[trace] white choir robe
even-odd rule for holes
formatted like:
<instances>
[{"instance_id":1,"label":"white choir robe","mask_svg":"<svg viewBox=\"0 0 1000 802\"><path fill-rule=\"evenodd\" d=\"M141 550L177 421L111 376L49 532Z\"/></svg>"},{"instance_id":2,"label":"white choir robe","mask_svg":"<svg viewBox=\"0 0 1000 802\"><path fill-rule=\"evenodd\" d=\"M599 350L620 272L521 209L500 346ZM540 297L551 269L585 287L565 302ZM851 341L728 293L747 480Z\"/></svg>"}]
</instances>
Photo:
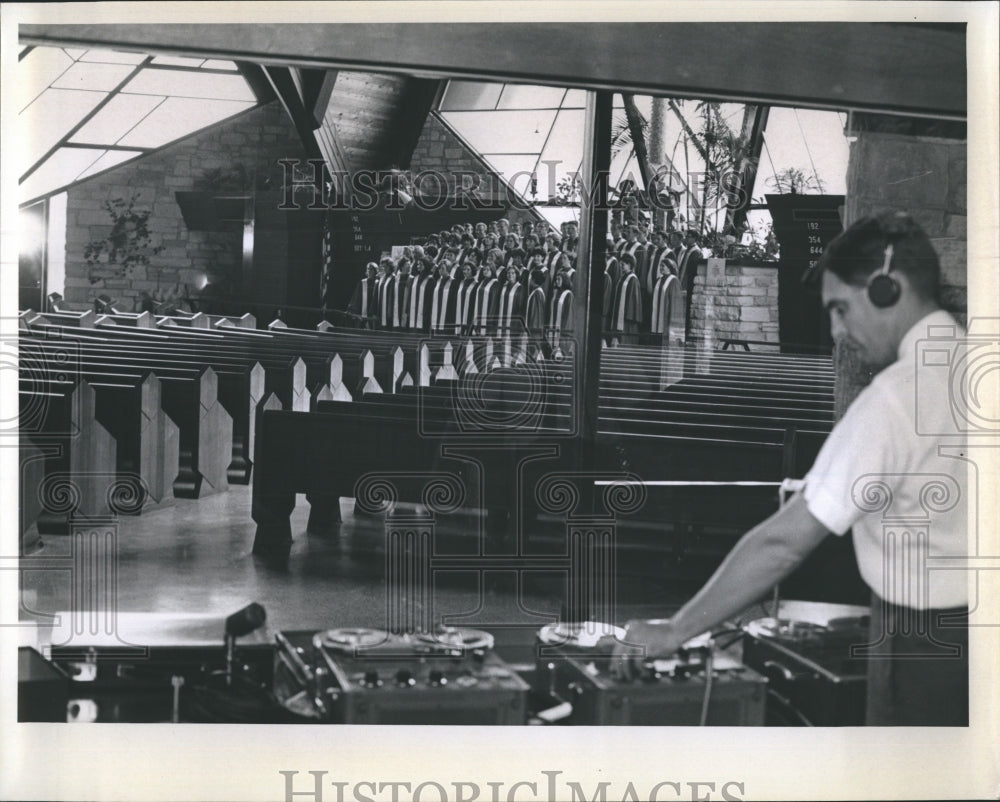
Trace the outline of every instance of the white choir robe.
<instances>
[{"instance_id":1,"label":"white choir robe","mask_svg":"<svg viewBox=\"0 0 1000 802\"><path fill-rule=\"evenodd\" d=\"M389 276L384 278L379 282L378 289L378 311L379 321L381 328L387 328L390 324L390 301L388 296L388 292L395 276Z\"/></svg>"},{"instance_id":2,"label":"white choir robe","mask_svg":"<svg viewBox=\"0 0 1000 802\"><path fill-rule=\"evenodd\" d=\"M388 314L389 324L393 329L403 328L407 315L405 301L407 288L412 280L410 276L394 275L390 286L387 291L390 309Z\"/></svg>"},{"instance_id":3,"label":"white choir robe","mask_svg":"<svg viewBox=\"0 0 1000 802\"><path fill-rule=\"evenodd\" d=\"M434 289L431 311L431 331L439 331L443 329L449 316L448 314L451 297L451 291L454 283L452 279L447 278L442 281L440 279Z\"/></svg>"},{"instance_id":4,"label":"white choir robe","mask_svg":"<svg viewBox=\"0 0 1000 802\"><path fill-rule=\"evenodd\" d=\"M499 291L499 283L496 278L492 278L487 281L478 285L474 295L474 332L484 336L487 332L487 323L490 317L495 314L495 304Z\"/></svg>"},{"instance_id":5,"label":"white choir robe","mask_svg":"<svg viewBox=\"0 0 1000 802\"><path fill-rule=\"evenodd\" d=\"M553 348L558 347L560 343L560 335L572 330L573 293L570 289L564 288L550 299L548 321L549 341Z\"/></svg>"},{"instance_id":6,"label":"white choir robe","mask_svg":"<svg viewBox=\"0 0 1000 802\"><path fill-rule=\"evenodd\" d=\"M454 330L456 334L463 334L469 331L469 327L472 320L471 308L474 304L475 298L475 292L477 285L474 280L470 279L467 281L463 281L458 288L457 293L456 302L455 325Z\"/></svg>"},{"instance_id":7,"label":"white choir robe","mask_svg":"<svg viewBox=\"0 0 1000 802\"><path fill-rule=\"evenodd\" d=\"M683 343L685 338L685 325L684 316L685 310L683 292L678 278L672 274L659 279L654 287L651 312L651 332L662 336L664 341L672 344Z\"/></svg>"},{"instance_id":8,"label":"white choir robe","mask_svg":"<svg viewBox=\"0 0 1000 802\"><path fill-rule=\"evenodd\" d=\"M497 333L501 335L510 334L512 322L517 319L522 311L522 286L519 281L512 284L505 284L501 291L498 311L499 315L499 323Z\"/></svg>"}]
</instances>

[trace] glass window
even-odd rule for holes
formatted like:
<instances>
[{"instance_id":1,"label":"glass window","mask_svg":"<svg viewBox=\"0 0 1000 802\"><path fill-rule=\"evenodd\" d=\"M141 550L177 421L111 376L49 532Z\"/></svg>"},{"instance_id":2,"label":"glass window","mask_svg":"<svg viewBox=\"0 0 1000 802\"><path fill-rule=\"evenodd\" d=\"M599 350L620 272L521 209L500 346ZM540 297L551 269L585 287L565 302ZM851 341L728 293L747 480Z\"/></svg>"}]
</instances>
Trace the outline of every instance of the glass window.
<instances>
[{"instance_id":1,"label":"glass window","mask_svg":"<svg viewBox=\"0 0 1000 802\"><path fill-rule=\"evenodd\" d=\"M449 112L445 118L473 148L482 154L497 153L539 153L555 117L555 112L547 110L524 111Z\"/></svg>"},{"instance_id":2,"label":"glass window","mask_svg":"<svg viewBox=\"0 0 1000 802\"><path fill-rule=\"evenodd\" d=\"M250 107L255 104L246 102L217 100L212 103L204 103L196 99L171 97L162 103L119 141L120 145L148 148L158 147L219 121Z\"/></svg>"},{"instance_id":3,"label":"glass window","mask_svg":"<svg viewBox=\"0 0 1000 802\"><path fill-rule=\"evenodd\" d=\"M568 90L560 88L525 85L505 84L497 105L497 109L535 109L558 108Z\"/></svg>"},{"instance_id":4,"label":"glass window","mask_svg":"<svg viewBox=\"0 0 1000 802\"><path fill-rule=\"evenodd\" d=\"M22 172L32 165L62 138L107 96L102 93L76 90L50 89L45 92L21 113L19 120L21 126L24 162L22 166Z\"/></svg>"},{"instance_id":5,"label":"glass window","mask_svg":"<svg viewBox=\"0 0 1000 802\"><path fill-rule=\"evenodd\" d=\"M144 154L140 151L108 150L89 167L77 176L75 180L81 180L88 177Z\"/></svg>"},{"instance_id":6,"label":"glass window","mask_svg":"<svg viewBox=\"0 0 1000 802\"><path fill-rule=\"evenodd\" d=\"M168 56L157 56L152 60L152 64L157 65L176 66L196 68L200 67L203 63L205 59Z\"/></svg>"},{"instance_id":7,"label":"glass window","mask_svg":"<svg viewBox=\"0 0 1000 802\"><path fill-rule=\"evenodd\" d=\"M158 105L166 98L148 95L118 95L111 98L109 102L74 135L70 141L77 143L115 144Z\"/></svg>"},{"instance_id":8,"label":"glass window","mask_svg":"<svg viewBox=\"0 0 1000 802\"><path fill-rule=\"evenodd\" d=\"M203 72L193 72L150 68L144 70L125 86L122 91L129 94L173 95L179 97L252 101L256 99L244 79L238 75L229 76Z\"/></svg>"},{"instance_id":9,"label":"glass window","mask_svg":"<svg viewBox=\"0 0 1000 802\"><path fill-rule=\"evenodd\" d=\"M17 70L18 86L18 109L22 110L35 99L55 80L73 65L72 60L61 50L53 48L35 48L19 62Z\"/></svg>"},{"instance_id":10,"label":"glass window","mask_svg":"<svg viewBox=\"0 0 1000 802\"><path fill-rule=\"evenodd\" d=\"M237 67L235 63L231 61L212 59L207 59L201 65L201 69L216 69L221 70L236 71Z\"/></svg>"},{"instance_id":11,"label":"glass window","mask_svg":"<svg viewBox=\"0 0 1000 802\"><path fill-rule=\"evenodd\" d=\"M120 64L129 64L136 65L141 63L146 60L147 56L141 54L118 51L93 49L86 51L78 60L89 62L98 62Z\"/></svg>"},{"instance_id":12,"label":"glass window","mask_svg":"<svg viewBox=\"0 0 1000 802\"><path fill-rule=\"evenodd\" d=\"M466 110L477 110L494 109L503 87L502 84L460 81L450 81L443 96L440 106L441 111Z\"/></svg>"},{"instance_id":13,"label":"glass window","mask_svg":"<svg viewBox=\"0 0 1000 802\"><path fill-rule=\"evenodd\" d=\"M72 183L78 175L92 165L106 151L96 148L59 148L45 162L20 185L19 190L21 203Z\"/></svg>"},{"instance_id":14,"label":"glass window","mask_svg":"<svg viewBox=\"0 0 1000 802\"><path fill-rule=\"evenodd\" d=\"M133 71L134 67L129 65L120 65L77 62L64 72L51 85L56 88L102 91L110 91L114 89Z\"/></svg>"}]
</instances>

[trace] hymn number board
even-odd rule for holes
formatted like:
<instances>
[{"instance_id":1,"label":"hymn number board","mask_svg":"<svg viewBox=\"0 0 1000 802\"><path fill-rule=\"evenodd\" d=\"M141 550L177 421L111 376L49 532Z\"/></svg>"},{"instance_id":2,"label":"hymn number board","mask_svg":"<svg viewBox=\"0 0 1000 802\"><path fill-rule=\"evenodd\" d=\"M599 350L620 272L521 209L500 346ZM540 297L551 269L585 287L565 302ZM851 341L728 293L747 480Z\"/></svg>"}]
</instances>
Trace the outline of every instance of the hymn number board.
<instances>
[{"instance_id":1,"label":"hymn number board","mask_svg":"<svg viewBox=\"0 0 1000 802\"><path fill-rule=\"evenodd\" d=\"M808 351L828 347L832 344L827 316L823 310L818 293L805 288L801 280L809 269L816 264L827 246L843 229L841 213L845 197L841 195L766 195L780 249L779 276L779 315L780 337L784 350L793 351L800 350L795 346L806 346L801 350Z\"/></svg>"}]
</instances>

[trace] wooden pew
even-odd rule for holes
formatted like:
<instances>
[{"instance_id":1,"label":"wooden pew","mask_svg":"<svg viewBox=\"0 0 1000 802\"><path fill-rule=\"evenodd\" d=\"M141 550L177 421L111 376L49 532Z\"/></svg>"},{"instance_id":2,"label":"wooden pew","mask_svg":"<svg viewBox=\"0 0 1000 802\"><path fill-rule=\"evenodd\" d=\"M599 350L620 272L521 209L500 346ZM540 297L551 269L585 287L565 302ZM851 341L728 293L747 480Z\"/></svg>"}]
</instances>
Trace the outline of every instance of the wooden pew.
<instances>
[{"instance_id":1,"label":"wooden pew","mask_svg":"<svg viewBox=\"0 0 1000 802\"><path fill-rule=\"evenodd\" d=\"M38 486L22 486L21 491L27 506L37 511L37 529L40 534L68 534L72 517L110 515L113 503L129 490L117 483L116 446L114 438L97 420L95 391L86 381L51 383L38 379L22 383L19 394L22 439L45 454L44 478ZM32 472L31 479L37 478L37 472Z\"/></svg>"}]
</instances>

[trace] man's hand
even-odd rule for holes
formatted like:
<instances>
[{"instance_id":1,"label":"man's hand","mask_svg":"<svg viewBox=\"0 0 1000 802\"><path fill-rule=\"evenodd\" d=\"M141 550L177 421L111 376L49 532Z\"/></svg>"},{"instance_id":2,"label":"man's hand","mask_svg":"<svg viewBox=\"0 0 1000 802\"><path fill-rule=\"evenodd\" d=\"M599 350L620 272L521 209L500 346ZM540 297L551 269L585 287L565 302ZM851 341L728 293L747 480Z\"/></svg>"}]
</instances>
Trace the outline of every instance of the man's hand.
<instances>
[{"instance_id":1,"label":"man's hand","mask_svg":"<svg viewBox=\"0 0 1000 802\"><path fill-rule=\"evenodd\" d=\"M638 674L643 662L659 658L665 658L671 656L683 645L683 641L669 620L642 621L633 619L626 626L624 642L616 642L613 651L612 671L619 679L631 680Z\"/></svg>"}]
</instances>

